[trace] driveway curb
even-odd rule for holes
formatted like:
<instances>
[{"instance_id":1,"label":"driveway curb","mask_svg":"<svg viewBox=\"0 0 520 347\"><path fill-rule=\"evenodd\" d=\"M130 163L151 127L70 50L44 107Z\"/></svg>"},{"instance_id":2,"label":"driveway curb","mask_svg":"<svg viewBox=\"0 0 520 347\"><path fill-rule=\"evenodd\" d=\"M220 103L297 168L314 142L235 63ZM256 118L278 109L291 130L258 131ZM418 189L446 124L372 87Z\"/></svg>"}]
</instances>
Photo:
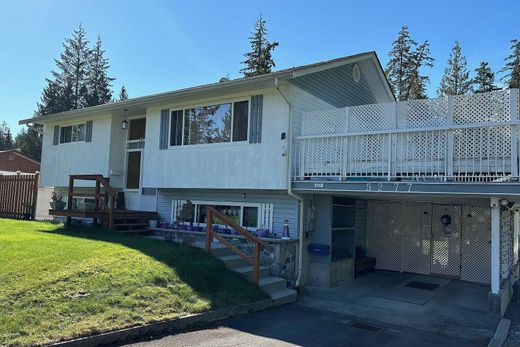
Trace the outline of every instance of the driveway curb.
<instances>
[{"instance_id":1,"label":"driveway curb","mask_svg":"<svg viewBox=\"0 0 520 347\"><path fill-rule=\"evenodd\" d=\"M51 345L51 346L70 347L92 347L101 345L119 343L134 340L152 333L157 334L181 329L191 325L202 323L207 323L229 317L258 311L277 306L272 299L267 299L255 302L198 314L194 314L182 317L119 330L60 342Z\"/></svg>"},{"instance_id":2,"label":"driveway curb","mask_svg":"<svg viewBox=\"0 0 520 347\"><path fill-rule=\"evenodd\" d=\"M512 322L508 319L502 318L499 323L493 337L490 341L488 345L488 347L502 347L508 335L509 330L511 323Z\"/></svg>"}]
</instances>

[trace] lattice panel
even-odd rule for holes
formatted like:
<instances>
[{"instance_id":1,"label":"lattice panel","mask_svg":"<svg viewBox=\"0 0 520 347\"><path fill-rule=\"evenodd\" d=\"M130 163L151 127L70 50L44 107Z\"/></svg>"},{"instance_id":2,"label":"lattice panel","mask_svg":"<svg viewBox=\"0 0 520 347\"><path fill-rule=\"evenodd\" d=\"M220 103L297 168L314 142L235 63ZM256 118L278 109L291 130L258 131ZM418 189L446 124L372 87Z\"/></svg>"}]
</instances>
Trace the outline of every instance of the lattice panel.
<instances>
[{"instance_id":1,"label":"lattice panel","mask_svg":"<svg viewBox=\"0 0 520 347\"><path fill-rule=\"evenodd\" d=\"M345 148L344 152L346 157L344 163L344 173L354 175L372 175L376 176L384 174L387 174L388 168L389 142L388 135L379 134L377 135L362 135L345 138Z\"/></svg>"},{"instance_id":2,"label":"lattice panel","mask_svg":"<svg viewBox=\"0 0 520 347\"><path fill-rule=\"evenodd\" d=\"M402 240L402 271L407 272L425 274L430 275L430 266L431 214L431 204L408 203L395 206L400 211L396 217L401 232Z\"/></svg>"},{"instance_id":3,"label":"lattice panel","mask_svg":"<svg viewBox=\"0 0 520 347\"><path fill-rule=\"evenodd\" d=\"M423 174L438 175L445 173L446 166L445 161L447 150L447 133L444 130L432 131L396 134L396 150L398 154L396 160L396 175L419 175Z\"/></svg>"},{"instance_id":4,"label":"lattice panel","mask_svg":"<svg viewBox=\"0 0 520 347\"><path fill-rule=\"evenodd\" d=\"M489 284L491 277L491 246L490 241L491 219L491 211L489 207L481 207L463 206L462 211L461 260L461 279L468 281Z\"/></svg>"},{"instance_id":5,"label":"lattice panel","mask_svg":"<svg viewBox=\"0 0 520 347\"><path fill-rule=\"evenodd\" d=\"M431 272L436 274L460 277L461 244L461 207L453 205L433 205L432 222L432 255ZM440 221L443 216L449 216L452 222L447 226Z\"/></svg>"},{"instance_id":6,"label":"lattice panel","mask_svg":"<svg viewBox=\"0 0 520 347\"><path fill-rule=\"evenodd\" d=\"M326 138L306 139L303 143L303 171L306 176L317 176L340 175L341 171L341 160L343 156L343 140L337 137L335 138Z\"/></svg>"},{"instance_id":7,"label":"lattice panel","mask_svg":"<svg viewBox=\"0 0 520 347\"><path fill-rule=\"evenodd\" d=\"M309 112L304 114L303 119L303 135L316 135L339 134L347 132L347 113L346 109L330 109L332 110Z\"/></svg>"},{"instance_id":8,"label":"lattice panel","mask_svg":"<svg viewBox=\"0 0 520 347\"><path fill-rule=\"evenodd\" d=\"M396 207L397 205L379 201L369 201L367 211L368 211L367 230L367 249L366 247L367 256L376 258L376 269L396 271L401 271L401 247L402 249L400 229L397 225L395 217L399 211Z\"/></svg>"},{"instance_id":9,"label":"lattice panel","mask_svg":"<svg viewBox=\"0 0 520 347\"><path fill-rule=\"evenodd\" d=\"M381 103L379 104L373 104L351 107L349 109L349 120L348 129L350 133L395 129L395 103Z\"/></svg>"},{"instance_id":10,"label":"lattice panel","mask_svg":"<svg viewBox=\"0 0 520 347\"><path fill-rule=\"evenodd\" d=\"M407 101L397 103L397 123L398 129L427 128L445 126L448 124L448 106L447 97L444 98Z\"/></svg>"},{"instance_id":11,"label":"lattice panel","mask_svg":"<svg viewBox=\"0 0 520 347\"><path fill-rule=\"evenodd\" d=\"M511 127L505 126L500 127L486 128L462 129L455 130L453 135L454 143L453 151L454 171L455 174L465 174L469 173L476 174L493 174L498 173L503 174L510 173L511 165Z\"/></svg>"},{"instance_id":12,"label":"lattice panel","mask_svg":"<svg viewBox=\"0 0 520 347\"><path fill-rule=\"evenodd\" d=\"M458 125L463 124L469 124L493 122L506 122L510 120L510 91L508 90L485 93L453 96L453 122Z\"/></svg>"}]
</instances>

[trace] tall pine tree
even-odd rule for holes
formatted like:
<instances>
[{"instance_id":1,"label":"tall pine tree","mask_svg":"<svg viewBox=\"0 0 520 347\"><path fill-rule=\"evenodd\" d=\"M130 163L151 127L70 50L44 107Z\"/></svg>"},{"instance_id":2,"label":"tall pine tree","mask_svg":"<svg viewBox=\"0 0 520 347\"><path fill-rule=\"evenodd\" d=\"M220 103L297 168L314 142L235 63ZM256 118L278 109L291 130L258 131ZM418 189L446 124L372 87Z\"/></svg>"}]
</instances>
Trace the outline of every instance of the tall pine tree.
<instances>
[{"instance_id":1,"label":"tall pine tree","mask_svg":"<svg viewBox=\"0 0 520 347\"><path fill-rule=\"evenodd\" d=\"M410 36L408 26L403 26L398 34L397 38L392 45L392 49L389 53L389 58L385 71L388 81L397 99L401 101L409 99L410 81L410 76L412 67L411 63L413 51L413 47L417 44Z\"/></svg>"},{"instance_id":2,"label":"tall pine tree","mask_svg":"<svg viewBox=\"0 0 520 347\"><path fill-rule=\"evenodd\" d=\"M16 135L14 146L21 151L24 155L38 161L42 160L41 159L41 154L42 142L41 137L36 130L32 128L28 128L27 130L23 129Z\"/></svg>"},{"instance_id":3,"label":"tall pine tree","mask_svg":"<svg viewBox=\"0 0 520 347\"><path fill-rule=\"evenodd\" d=\"M241 63L247 66L239 71L246 77L261 75L271 72L272 67L275 67L275 63L272 57L272 51L280 44L276 41L270 42L267 39L267 32L266 23L261 14L254 25L254 30L249 38L251 47L251 51L243 55L246 59Z\"/></svg>"},{"instance_id":4,"label":"tall pine tree","mask_svg":"<svg viewBox=\"0 0 520 347\"><path fill-rule=\"evenodd\" d=\"M475 93L483 93L492 91L497 89L497 86L495 84L495 75L489 66L487 61L481 61L479 67L475 69L476 76L473 78L472 83L475 87L474 89Z\"/></svg>"},{"instance_id":5,"label":"tall pine tree","mask_svg":"<svg viewBox=\"0 0 520 347\"><path fill-rule=\"evenodd\" d=\"M108 70L110 66L108 60L104 55L105 52L102 48L102 42L100 37L98 36L97 40L93 49L91 50L89 63L87 66L88 78L86 84L87 89L86 102L86 106L93 106L110 102L112 98L111 83L114 79L108 76Z\"/></svg>"},{"instance_id":6,"label":"tall pine tree","mask_svg":"<svg viewBox=\"0 0 520 347\"><path fill-rule=\"evenodd\" d=\"M430 54L429 42L427 40L422 44L420 45L412 52L410 65L411 64L409 80L409 89L408 96L409 100L423 99L427 98L426 87L429 82L429 77L421 74L421 69L424 67L433 67L434 58Z\"/></svg>"},{"instance_id":7,"label":"tall pine tree","mask_svg":"<svg viewBox=\"0 0 520 347\"><path fill-rule=\"evenodd\" d=\"M122 86L120 92L119 91L119 96L118 101L120 101L127 100L129 97L126 89L125 86Z\"/></svg>"},{"instance_id":8,"label":"tall pine tree","mask_svg":"<svg viewBox=\"0 0 520 347\"><path fill-rule=\"evenodd\" d=\"M467 94L471 91L471 80L469 77L469 72L467 68L467 62L465 57L462 53L460 43L456 40L455 43L450 54L447 65L444 71L444 74L441 80L440 85L437 91L438 96Z\"/></svg>"},{"instance_id":9,"label":"tall pine tree","mask_svg":"<svg viewBox=\"0 0 520 347\"><path fill-rule=\"evenodd\" d=\"M504 68L499 72L505 72L506 74L500 79L510 88L520 88L520 41L514 38L511 42L511 52L509 56L505 60L506 63Z\"/></svg>"},{"instance_id":10,"label":"tall pine tree","mask_svg":"<svg viewBox=\"0 0 520 347\"><path fill-rule=\"evenodd\" d=\"M14 143L11 131L7 123L5 121L0 124L0 151L8 150L13 149Z\"/></svg>"},{"instance_id":11,"label":"tall pine tree","mask_svg":"<svg viewBox=\"0 0 520 347\"><path fill-rule=\"evenodd\" d=\"M53 71L52 73L56 81L60 86L63 94L65 103L64 107L69 110L82 108L87 106L89 61L91 54L91 50L88 46L89 42L86 37L86 33L81 24L74 32L71 38L67 38L63 44L64 51L61 53L60 58L55 60L58 71Z\"/></svg>"}]
</instances>

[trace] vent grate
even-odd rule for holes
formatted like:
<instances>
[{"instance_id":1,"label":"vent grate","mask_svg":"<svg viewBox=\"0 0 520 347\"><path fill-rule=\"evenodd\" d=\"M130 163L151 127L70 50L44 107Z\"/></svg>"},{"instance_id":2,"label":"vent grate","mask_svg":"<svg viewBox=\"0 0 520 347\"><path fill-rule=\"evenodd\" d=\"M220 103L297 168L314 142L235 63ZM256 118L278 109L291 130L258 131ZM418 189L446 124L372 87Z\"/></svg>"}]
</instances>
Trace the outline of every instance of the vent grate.
<instances>
[{"instance_id":1,"label":"vent grate","mask_svg":"<svg viewBox=\"0 0 520 347\"><path fill-rule=\"evenodd\" d=\"M383 328L365 323L357 321L353 323L349 326L351 327L375 333L378 333L384 330L384 328Z\"/></svg>"}]
</instances>

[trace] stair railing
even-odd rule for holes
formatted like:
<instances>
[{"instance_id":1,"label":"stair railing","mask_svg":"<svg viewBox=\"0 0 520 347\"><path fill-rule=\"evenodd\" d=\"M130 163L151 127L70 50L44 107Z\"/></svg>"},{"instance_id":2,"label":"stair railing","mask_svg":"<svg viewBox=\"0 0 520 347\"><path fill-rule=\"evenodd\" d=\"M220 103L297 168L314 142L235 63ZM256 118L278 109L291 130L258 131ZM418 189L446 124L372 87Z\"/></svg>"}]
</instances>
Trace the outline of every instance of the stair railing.
<instances>
[{"instance_id":1,"label":"stair railing","mask_svg":"<svg viewBox=\"0 0 520 347\"><path fill-rule=\"evenodd\" d=\"M207 253L211 253L211 247L213 238L217 239L222 244L238 255L247 262L251 264L253 268L253 282L259 287L260 256L260 248L271 249L271 245L260 239L234 222L224 215L212 207L207 207L207 213L206 211L207 221L206 227L205 250ZM253 256L249 256L237 247L213 230L213 225L215 216L220 221L234 230L239 234L243 236L254 244L254 252Z\"/></svg>"},{"instance_id":2,"label":"stair railing","mask_svg":"<svg viewBox=\"0 0 520 347\"><path fill-rule=\"evenodd\" d=\"M109 228L113 228L113 217L115 208L116 192L109 184L109 179L97 174L89 174L85 175L69 175L69 186L68 193L67 210L72 210L72 200L74 196L89 197L94 197L96 201L96 211L102 210L107 212L109 217L108 220ZM83 180L94 181L96 182L95 193L77 192L74 191L74 180ZM101 186L103 186L105 193L104 197L101 195ZM71 217L67 216L67 224L71 224Z\"/></svg>"}]
</instances>

